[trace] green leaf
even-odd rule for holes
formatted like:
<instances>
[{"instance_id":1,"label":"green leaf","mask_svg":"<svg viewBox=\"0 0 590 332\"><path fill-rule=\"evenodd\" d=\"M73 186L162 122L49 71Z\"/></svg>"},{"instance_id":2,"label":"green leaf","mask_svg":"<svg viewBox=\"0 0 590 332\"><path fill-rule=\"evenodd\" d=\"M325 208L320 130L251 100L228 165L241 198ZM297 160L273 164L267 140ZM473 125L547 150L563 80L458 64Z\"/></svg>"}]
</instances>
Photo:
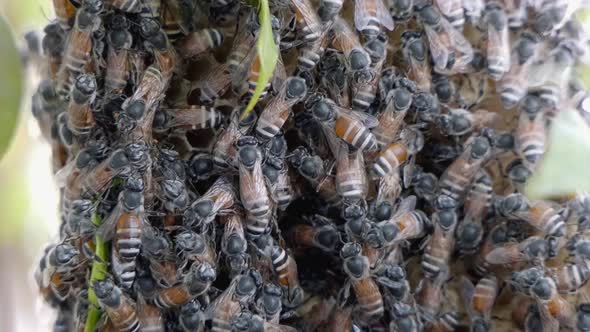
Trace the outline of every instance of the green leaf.
<instances>
[{"instance_id":1,"label":"green leaf","mask_svg":"<svg viewBox=\"0 0 590 332\"><path fill-rule=\"evenodd\" d=\"M277 45L275 45L271 23L271 17L268 0L260 0L259 7L259 20L261 23L261 27L258 36L257 44L258 60L260 63L260 68L257 86L253 95L247 106L246 111L242 114L242 118L247 116L256 104L266 85L272 76L278 59L278 50Z\"/></svg>"},{"instance_id":2,"label":"green leaf","mask_svg":"<svg viewBox=\"0 0 590 332\"><path fill-rule=\"evenodd\" d=\"M95 254L101 260L93 260L92 265L88 291L89 308L85 325L84 332L94 332L96 329L96 325L100 319L102 314L99 304L93 289L93 283L98 280L104 280L106 277L107 266L106 265L108 258L108 251L107 242L103 241L97 234L95 237L95 246L96 244ZM96 211L92 219L93 224L98 227L101 223L101 220Z\"/></svg>"},{"instance_id":3,"label":"green leaf","mask_svg":"<svg viewBox=\"0 0 590 332\"><path fill-rule=\"evenodd\" d=\"M525 189L526 195L533 199L556 197L560 197L580 191L590 191L590 128L585 120L575 110L567 109L560 112L554 120L549 136L547 150L536 171L529 180Z\"/></svg>"},{"instance_id":4,"label":"green leaf","mask_svg":"<svg viewBox=\"0 0 590 332\"><path fill-rule=\"evenodd\" d=\"M0 50L2 50L2 55L0 58L0 67L3 71L0 81L0 104L2 107L0 110L0 158L3 157L14 135L21 101L23 86L23 70L21 61L12 32L10 28L4 19L0 16Z\"/></svg>"}]
</instances>

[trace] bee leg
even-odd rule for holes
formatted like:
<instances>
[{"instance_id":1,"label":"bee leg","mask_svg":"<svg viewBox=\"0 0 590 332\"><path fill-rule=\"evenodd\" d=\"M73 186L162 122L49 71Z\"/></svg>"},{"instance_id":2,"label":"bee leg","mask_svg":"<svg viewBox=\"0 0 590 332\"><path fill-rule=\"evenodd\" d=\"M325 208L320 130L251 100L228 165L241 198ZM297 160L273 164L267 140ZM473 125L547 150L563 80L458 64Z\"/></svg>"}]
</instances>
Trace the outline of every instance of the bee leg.
<instances>
[{"instance_id":1,"label":"bee leg","mask_svg":"<svg viewBox=\"0 0 590 332\"><path fill-rule=\"evenodd\" d=\"M351 284L349 280L348 279L340 290L337 297L339 305L343 308L345 306L350 296L350 290Z\"/></svg>"}]
</instances>

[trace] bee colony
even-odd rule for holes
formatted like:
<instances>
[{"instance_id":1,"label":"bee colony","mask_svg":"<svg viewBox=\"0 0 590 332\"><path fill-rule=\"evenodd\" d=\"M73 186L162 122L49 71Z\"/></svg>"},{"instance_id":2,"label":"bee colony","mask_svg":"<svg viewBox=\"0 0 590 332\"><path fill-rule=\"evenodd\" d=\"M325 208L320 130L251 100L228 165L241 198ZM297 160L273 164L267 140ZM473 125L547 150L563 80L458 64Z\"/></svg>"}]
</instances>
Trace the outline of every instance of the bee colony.
<instances>
[{"instance_id":1,"label":"bee colony","mask_svg":"<svg viewBox=\"0 0 590 332\"><path fill-rule=\"evenodd\" d=\"M573 14L587 4L582 0L351 0L277 0L270 3L272 38L280 53L277 64L253 111L245 109L256 90L263 60L255 46L262 30L256 5L234 0L54 0L56 19L44 28L40 66L43 78L33 97L33 112L53 152L53 169L61 191L61 226L59 239L48 245L34 275L41 294L58 312L54 331L489 331L590 331L590 297L586 296L590 274L590 197L583 194L554 201L528 199L521 191L546 151L546 135L557 112L570 108L588 117L590 95L576 80L574 68L587 52L587 38Z\"/></svg>"}]
</instances>

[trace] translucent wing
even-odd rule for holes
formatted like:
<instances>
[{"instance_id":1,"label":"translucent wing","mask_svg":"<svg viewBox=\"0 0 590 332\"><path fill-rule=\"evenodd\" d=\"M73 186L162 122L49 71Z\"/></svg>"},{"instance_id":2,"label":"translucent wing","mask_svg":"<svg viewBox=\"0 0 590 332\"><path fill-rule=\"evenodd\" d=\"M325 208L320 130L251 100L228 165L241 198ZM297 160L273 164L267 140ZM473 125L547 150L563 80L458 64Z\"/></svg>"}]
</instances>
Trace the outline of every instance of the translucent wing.
<instances>
[{"instance_id":1,"label":"translucent wing","mask_svg":"<svg viewBox=\"0 0 590 332\"><path fill-rule=\"evenodd\" d=\"M542 326L544 332L559 332L559 322L556 318L552 316L545 304L540 301L537 301L537 306ZM529 329L524 329L527 330Z\"/></svg>"},{"instance_id":2,"label":"translucent wing","mask_svg":"<svg viewBox=\"0 0 590 332\"><path fill-rule=\"evenodd\" d=\"M309 1L310 0L290 0L292 5L296 8L297 13L305 22L307 26L307 29L311 30L312 33L316 33L320 32L321 26L319 19L316 12Z\"/></svg>"},{"instance_id":3,"label":"translucent wing","mask_svg":"<svg viewBox=\"0 0 590 332\"><path fill-rule=\"evenodd\" d=\"M258 202L261 199L268 199L268 193L264 177L262 171L262 163L259 156L252 170L247 169L241 162L239 167L240 185L240 196L242 199L242 203L247 210L251 210L254 206L245 206L249 203L243 198L256 198Z\"/></svg>"},{"instance_id":4,"label":"translucent wing","mask_svg":"<svg viewBox=\"0 0 590 332\"><path fill-rule=\"evenodd\" d=\"M512 264L518 262L522 262L525 258L523 253L518 249L518 244L510 243L494 249L486 255L485 259L488 263L497 265Z\"/></svg>"},{"instance_id":5,"label":"translucent wing","mask_svg":"<svg viewBox=\"0 0 590 332\"><path fill-rule=\"evenodd\" d=\"M141 294L138 294L137 303L137 313L142 329L147 330L148 326L150 331L164 331L164 323L162 315L159 308L153 305L147 303Z\"/></svg>"},{"instance_id":6,"label":"translucent wing","mask_svg":"<svg viewBox=\"0 0 590 332\"><path fill-rule=\"evenodd\" d=\"M57 184L59 188L63 188L66 186L68 177L76 168L76 161L77 160L73 159L66 164L60 169L56 172L55 177L56 184Z\"/></svg>"},{"instance_id":7,"label":"translucent wing","mask_svg":"<svg viewBox=\"0 0 590 332\"><path fill-rule=\"evenodd\" d=\"M271 84L274 92L279 94L282 90L286 90L283 86L283 84L287 78L287 74L283 61L281 54L279 53L276 66L271 80Z\"/></svg>"},{"instance_id":8,"label":"translucent wing","mask_svg":"<svg viewBox=\"0 0 590 332\"><path fill-rule=\"evenodd\" d=\"M460 280L459 288L462 300L469 317L474 317L475 313L473 307L472 300L475 292L475 288L473 284L469 279L464 276L462 276Z\"/></svg>"},{"instance_id":9,"label":"translucent wing","mask_svg":"<svg viewBox=\"0 0 590 332\"><path fill-rule=\"evenodd\" d=\"M413 211L416 205L417 200L415 195L410 195L402 200L398 205L396 211L392 216L390 219L395 221L397 218L406 213Z\"/></svg>"},{"instance_id":10,"label":"translucent wing","mask_svg":"<svg viewBox=\"0 0 590 332\"><path fill-rule=\"evenodd\" d=\"M446 70L449 58L449 51L445 45L440 38L437 32L431 27L425 24L424 28L430 45L430 51L433 61L437 69Z\"/></svg>"},{"instance_id":11,"label":"translucent wing","mask_svg":"<svg viewBox=\"0 0 590 332\"><path fill-rule=\"evenodd\" d=\"M189 125L198 128L204 128L209 121L218 114L214 109L208 109L204 107L199 107L197 108L187 108L179 109L171 108L161 109L168 114L168 120L167 127L172 128Z\"/></svg>"},{"instance_id":12,"label":"translucent wing","mask_svg":"<svg viewBox=\"0 0 590 332\"><path fill-rule=\"evenodd\" d=\"M348 116L357 120L363 123L363 125L370 129L376 127L379 123L377 118L367 113L352 110L335 105L334 105L338 113L342 115Z\"/></svg>"},{"instance_id":13,"label":"translucent wing","mask_svg":"<svg viewBox=\"0 0 590 332\"><path fill-rule=\"evenodd\" d=\"M380 178L378 192L376 202L380 202L387 201L393 203L401 193L402 188L401 184L401 180L399 176L398 172L392 172Z\"/></svg>"},{"instance_id":14,"label":"translucent wing","mask_svg":"<svg viewBox=\"0 0 590 332\"><path fill-rule=\"evenodd\" d=\"M106 219L103 220L101 224L96 231L98 236L107 241L113 238L115 234L117 222L124 212L122 206L119 202Z\"/></svg>"},{"instance_id":15,"label":"translucent wing","mask_svg":"<svg viewBox=\"0 0 590 332\"><path fill-rule=\"evenodd\" d=\"M267 332L295 332L299 331L297 329L287 325L278 324L267 321L264 324L264 331Z\"/></svg>"},{"instance_id":16,"label":"translucent wing","mask_svg":"<svg viewBox=\"0 0 590 332\"><path fill-rule=\"evenodd\" d=\"M394 28L394 22L389 10L385 6L382 0L355 0L355 5L354 20L356 29L360 31L365 30L371 21L378 20L383 27L392 32Z\"/></svg>"}]
</instances>

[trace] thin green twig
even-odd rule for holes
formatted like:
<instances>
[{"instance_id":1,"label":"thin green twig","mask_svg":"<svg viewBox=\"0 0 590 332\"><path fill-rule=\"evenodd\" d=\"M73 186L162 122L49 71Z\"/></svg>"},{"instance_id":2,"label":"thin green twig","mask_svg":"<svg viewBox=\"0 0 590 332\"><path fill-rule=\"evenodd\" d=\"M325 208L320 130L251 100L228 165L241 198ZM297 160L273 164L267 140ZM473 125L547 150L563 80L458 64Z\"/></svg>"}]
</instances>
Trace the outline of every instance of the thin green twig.
<instances>
[{"instance_id":1,"label":"thin green twig","mask_svg":"<svg viewBox=\"0 0 590 332\"><path fill-rule=\"evenodd\" d=\"M88 294L89 307L85 325L84 332L94 332L97 324L101 317L102 313L97 299L92 287L93 283L98 280L104 280L106 277L106 271L107 267L106 265L108 254L107 242L102 240L98 233L95 237L95 255L100 259L94 259L92 263ZM101 219L95 211L92 218L92 222L97 228L102 223Z\"/></svg>"}]
</instances>

